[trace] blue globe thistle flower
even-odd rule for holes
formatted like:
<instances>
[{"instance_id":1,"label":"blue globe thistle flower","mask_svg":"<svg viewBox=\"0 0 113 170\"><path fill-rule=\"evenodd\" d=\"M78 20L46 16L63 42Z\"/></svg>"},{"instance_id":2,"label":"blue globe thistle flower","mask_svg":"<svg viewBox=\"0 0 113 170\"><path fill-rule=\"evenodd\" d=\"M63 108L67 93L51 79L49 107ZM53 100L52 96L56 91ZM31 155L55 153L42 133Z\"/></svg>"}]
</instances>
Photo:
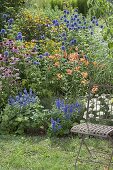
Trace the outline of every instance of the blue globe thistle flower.
<instances>
[{"instance_id":1,"label":"blue globe thistle flower","mask_svg":"<svg viewBox=\"0 0 113 170\"><path fill-rule=\"evenodd\" d=\"M5 29L1 29L0 33L3 34L7 33L6 32L6 30Z\"/></svg>"},{"instance_id":2,"label":"blue globe thistle flower","mask_svg":"<svg viewBox=\"0 0 113 170\"><path fill-rule=\"evenodd\" d=\"M64 52L66 50L65 46L62 46L61 48Z\"/></svg>"},{"instance_id":3,"label":"blue globe thistle flower","mask_svg":"<svg viewBox=\"0 0 113 170\"><path fill-rule=\"evenodd\" d=\"M76 28L80 29L82 27L79 26Z\"/></svg>"},{"instance_id":4,"label":"blue globe thistle flower","mask_svg":"<svg viewBox=\"0 0 113 170\"><path fill-rule=\"evenodd\" d=\"M74 39L70 41L70 45L74 45L76 42L76 40Z\"/></svg>"},{"instance_id":5,"label":"blue globe thistle flower","mask_svg":"<svg viewBox=\"0 0 113 170\"><path fill-rule=\"evenodd\" d=\"M67 25L69 23L68 19L67 21Z\"/></svg>"},{"instance_id":6,"label":"blue globe thistle flower","mask_svg":"<svg viewBox=\"0 0 113 170\"><path fill-rule=\"evenodd\" d=\"M37 61L33 61L34 66L35 65L39 65L40 63Z\"/></svg>"},{"instance_id":7,"label":"blue globe thistle flower","mask_svg":"<svg viewBox=\"0 0 113 170\"><path fill-rule=\"evenodd\" d=\"M67 35L66 34L64 31L62 34L63 37Z\"/></svg>"},{"instance_id":8,"label":"blue globe thistle flower","mask_svg":"<svg viewBox=\"0 0 113 170\"><path fill-rule=\"evenodd\" d=\"M71 21L75 20L73 19L75 18L71 17Z\"/></svg>"},{"instance_id":9,"label":"blue globe thistle flower","mask_svg":"<svg viewBox=\"0 0 113 170\"><path fill-rule=\"evenodd\" d=\"M17 35L17 40L22 40L22 35Z\"/></svg>"},{"instance_id":10,"label":"blue globe thistle flower","mask_svg":"<svg viewBox=\"0 0 113 170\"><path fill-rule=\"evenodd\" d=\"M69 25L69 24L66 25L68 29Z\"/></svg>"},{"instance_id":11,"label":"blue globe thistle flower","mask_svg":"<svg viewBox=\"0 0 113 170\"><path fill-rule=\"evenodd\" d=\"M53 20L52 22L54 25L55 26L59 26L58 20Z\"/></svg>"},{"instance_id":12,"label":"blue globe thistle flower","mask_svg":"<svg viewBox=\"0 0 113 170\"><path fill-rule=\"evenodd\" d=\"M102 25L99 27L102 29L105 27Z\"/></svg>"},{"instance_id":13,"label":"blue globe thistle flower","mask_svg":"<svg viewBox=\"0 0 113 170\"><path fill-rule=\"evenodd\" d=\"M67 12L67 10L64 10L65 15Z\"/></svg>"},{"instance_id":14,"label":"blue globe thistle flower","mask_svg":"<svg viewBox=\"0 0 113 170\"><path fill-rule=\"evenodd\" d=\"M62 16L65 18L66 18L66 15Z\"/></svg>"},{"instance_id":15,"label":"blue globe thistle flower","mask_svg":"<svg viewBox=\"0 0 113 170\"><path fill-rule=\"evenodd\" d=\"M43 35L42 34L41 39L45 39L45 36Z\"/></svg>"},{"instance_id":16,"label":"blue globe thistle flower","mask_svg":"<svg viewBox=\"0 0 113 170\"><path fill-rule=\"evenodd\" d=\"M96 16L92 16L92 19L96 19Z\"/></svg>"},{"instance_id":17,"label":"blue globe thistle flower","mask_svg":"<svg viewBox=\"0 0 113 170\"><path fill-rule=\"evenodd\" d=\"M22 38L22 33L20 32L18 32L16 39L21 41L23 37Z\"/></svg>"},{"instance_id":18,"label":"blue globe thistle flower","mask_svg":"<svg viewBox=\"0 0 113 170\"><path fill-rule=\"evenodd\" d=\"M73 16L76 18L79 16L77 14Z\"/></svg>"},{"instance_id":19,"label":"blue globe thistle flower","mask_svg":"<svg viewBox=\"0 0 113 170\"><path fill-rule=\"evenodd\" d=\"M5 20L7 18L7 14L3 14L2 18L3 17Z\"/></svg>"},{"instance_id":20,"label":"blue globe thistle flower","mask_svg":"<svg viewBox=\"0 0 113 170\"><path fill-rule=\"evenodd\" d=\"M93 35L93 32L91 32L91 35Z\"/></svg>"},{"instance_id":21,"label":"blue globe thistle flower","mask_svg":"<svg viewBox=\"0 0 113 170\"><path fill-rule=\"evenodd\" d=\"M22 32L18 32L17 35L22 35Z\"/></svg>"},{"instance_id":22,"label":"blue globe thistle flower","mask_svg":"<svg viewBox=\"0 0 113 170\"><path fill-rule=\"evenodd\" d=\"M49 56L49 54L50 53L46 52L45 51L44 56Z\"/></svg>"},{"instance_id":23,"label":"blue globe thistle flower","mask_svg":"<svg viewBox=\"0 0 113 170\"><path fill-rule=\"evenodd\" d=\"M76 21L75 23L74 21L74 26L77 25Z\"/></svg>"},{"instance_id":24,"label":"blue globe thistle flower","mask_svg":"<svg viewBox=\"0 0 113 170\"><path fill-rule=\"evenodd\" d=\"M66 14L68 15L69 13L68 9Z\"/></svg>"},{"instance_id":25,"label":"blue globe thistle flower","mask_svg":"<svg viewBox=\"0 0 113 170\"><path fill-rule=\"evenodd\" d=\"M43 57L43 55L39 55L39 58L42 59Z\"/></svg>"},{"instance_id":26,"label":"blue globe thistle flower","mask_svg":"<svg viewBox=\"0 0 113 170\"><path fill-rule=\"evenodd\" d=\"M78 12L78 9L75 9L74 12Z\"/></svg>"},{"instance_id":27,"label":"blue globe thistle flower","mask_svg":"<svg viewBox=\"0 0 113 170\"><path fill-rule=\"evenodd\" d=\"M93 25L95 22L94 18L92 21Z\"/></svg>"},{"instance_id":28,"label":"blue globe thistle flower","mask_svg":"<svg viewBox=\"0 0 113 170\"><path fill-rule=\"evenodd\" d=\"M90 29L93 27L90 25L89 28Z\"/></svg>"},{"instance_id":29,"label":"blue globe thistle flower","mask_svg":"<svg viewBox=\"0 0 113 170\"><path fill-rule=\"evenodd\" d=\"M83 26L83 29L86 29L86 26Z\"/></svg>"},{"instance_id":30,"label":"blue globe thistle flower","mask_svg":"<svg viewBox=\"0 0 113 170\"><path fill-rule=\"evenodd\" d=\"M59 25L58 21L56 24L55 22L55 26L59 26Z\"/></svg>"},{"instance_id":31,"label":"blue globe thistle flower","mask_svg":"<svg viewBox=\"0 0 113 170\"><path fill-rule=\"evenodd\" d=\"M9 52L7 51L5 51L4 54L5 57L8 57L9 56Z\"/></svg>"},{"instance_id":32,"label":"blue globe thistle flower","mask_svg":"<svg viewBox=\"0 0 113 170\"><path fill-rule=\"evenodd\" d=\"M68 39L65 37L62 39L65 41Z\"/></svg>"},{"instance_id":33,"label":"blue globe thistle flower","mask_svg":"<svg viewBox=\"0 0 113 170\"><path fill-rule=\"evenodd\" d=\"M67 19L64 19L64 22L67 22Z\"/></svg>"},{"instance_id":34,"label":"blue globe thistle flower","mask_svg":"<svg viewBox=\"0 0 113 170\"><path fill-rule=\"evenodd\" d=\"M84 24L85 26L87 22L85 20Z\"/></svg>"},{"instance_id":35,"label":"blue globe thistle flower","mask_svg":"<svg viewBox=\"0 0 113 170\"><path fill-rule=\"evenodd\" d=\"M69 14L69 11L68 10L64 10L64 14Z\"/></svg>"},{"instance_id":36,"label":"blue globe thistle flower","mask_svg":"<svg viewBox=\"0 0 113 170\"><path fill-rule=\"evenodd\" d=\"M9 24L11 25L14 21L13 17L12 19L11 17L8 21Z\"/></svg>"},{"instance_id":37,"label":"blue globe thistle flower","mask_svg":"<svg viewBox=\"0 0 113 170\"><path fill-rule=\"evenodd\" d=\"M72 29L74 26L74 24L71 24Z\"/></svg>"},{"instance_id":38,"label":"blue globe thistle flower","mask_svg":"<svg viewBox=\"0 0 113 170\"><path fill-rule=\"evenodd\" d=\"M96 24L97 27L99 25L97 21Z\"/></svg>"},{"instance_id":39,"label":"blue globe thistle flower","mask_svg":"<svg viewBox=\"0 0 113 170\"><path fill-rule=\"evenodd\" d=\"M85 20L85 16L82 16L82 19Z\"/></svg>"},{"instance_id":40,"label":"blue globe thistle flower","mask_svg":"<svg viewBox=\"0 0 113 170\"><path fill-rule=\"evenodd\" d=\"M65 43L66 42L62 42L62 47Z\"/></svg>"}]
</instances>

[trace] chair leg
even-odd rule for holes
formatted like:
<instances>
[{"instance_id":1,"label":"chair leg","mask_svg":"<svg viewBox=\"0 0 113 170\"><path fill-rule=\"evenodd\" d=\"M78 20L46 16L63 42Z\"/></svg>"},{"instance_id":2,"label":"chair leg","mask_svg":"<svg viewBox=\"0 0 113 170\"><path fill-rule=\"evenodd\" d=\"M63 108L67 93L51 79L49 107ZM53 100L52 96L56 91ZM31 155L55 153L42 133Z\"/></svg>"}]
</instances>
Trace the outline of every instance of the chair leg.
<instances>
[{"instance_id":1,"label":"chair leg","mask_svg":"<svg viewBox=\"0 0 113 170\"><path fill-rule=\"evenodd\" d=\"M86 147L86 148L88 151L91 157L93 158L92 154L84 140L83 141L83 142Z\"/></svg>"},{"instance_id":2,"label":"chair leg","mask_svg":"<svg viewBox=\"0 0 113 170\"><path fill-rule=\"evenodd\" d=\"M77 164L80 153L84 140L83 136L80 143L80 145L79 150L76 158L75 165L75 170L77 170Z\"/></svg>"},{"instance_id":3,"label":"chair leg","mask_svg":"<svg viewBox=\"0 0 113 170\"><path fill-rule=\"evenodd\" d=\"M108 166L108 170L110 170L110 166L112 161L113 155L113 150L110 157L109 165Z\"/></svg>"}]
</instances>

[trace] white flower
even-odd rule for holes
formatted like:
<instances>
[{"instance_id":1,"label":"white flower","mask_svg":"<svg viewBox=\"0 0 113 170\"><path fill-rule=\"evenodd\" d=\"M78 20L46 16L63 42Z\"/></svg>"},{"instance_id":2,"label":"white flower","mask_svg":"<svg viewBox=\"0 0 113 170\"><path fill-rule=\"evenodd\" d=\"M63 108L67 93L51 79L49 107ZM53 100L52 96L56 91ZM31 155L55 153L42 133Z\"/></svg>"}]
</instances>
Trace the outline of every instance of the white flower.
<instances>
[{"instance_id":1,"label":"white flower","mask_svg":"<svg viewBox=\"0 0 113 170\"><path fill-rule=\"evenodd\" d=\"M89 117L92 118L95 116L93 114L89 114Z\"/></svg>"},{"instance_id":2,"label":"white flower","mask_svg":"<svg viewBox=\"0 0 113 170\"><path fill-rule=\"evenodd\" d=\"M97 101L97 105L100 105L100 101Z\"/></svg>"},{"instance_id":3,"label":"white flower","mask_svg":"<svg viewBox=\"0 0 113 170\"><path fill-rule=\"evenodd\" d=\"M99 111L100 109L100 105L95 105L93 109L93 111Z\"/></svg>"}]
</instances>

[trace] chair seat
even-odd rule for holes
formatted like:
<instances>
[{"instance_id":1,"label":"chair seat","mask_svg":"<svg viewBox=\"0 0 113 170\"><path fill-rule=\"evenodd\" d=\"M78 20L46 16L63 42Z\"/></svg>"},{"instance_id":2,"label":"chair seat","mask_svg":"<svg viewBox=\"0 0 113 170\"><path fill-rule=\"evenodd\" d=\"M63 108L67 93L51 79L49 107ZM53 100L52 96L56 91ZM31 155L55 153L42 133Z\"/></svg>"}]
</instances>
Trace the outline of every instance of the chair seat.
<instances>
[{"instance_id":1,"label":"chair seat","mask_svg":"<svg viewBox=\"0 0 113 170\"><path fill-rule=\"evenodd\" d=\"M74 133L86 135L90 135L104 138L108 138L113 136L113 126L102 125L89 123L81 123L81 124L73 126L71 129L71 132Z\"/></svg>"}]
</instances>

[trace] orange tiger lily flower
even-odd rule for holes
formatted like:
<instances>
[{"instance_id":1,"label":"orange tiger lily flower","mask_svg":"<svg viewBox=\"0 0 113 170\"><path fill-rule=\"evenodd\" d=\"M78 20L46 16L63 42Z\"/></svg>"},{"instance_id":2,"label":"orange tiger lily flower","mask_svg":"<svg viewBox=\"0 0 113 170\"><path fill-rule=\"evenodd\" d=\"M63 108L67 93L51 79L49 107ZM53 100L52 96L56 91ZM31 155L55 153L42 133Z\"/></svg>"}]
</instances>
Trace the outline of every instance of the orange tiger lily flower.
<instances>
[{"instance_id":1,"label":"orange tiger lily flower","mask_svg":"<svg viewBox=\"0 0 113 170\"><path fill-rule=\"evenodd\" d=\"M59 62L55 62L54 65L55 67L59 67L60 65L60 63Z\"/></svg>"},{"instance_id":2,"label":"orange tiger lily flower","mask_svg":"<svg viewBox=\"0 0 113 170\"><path fill-rule=\"evenodd\" d=\"M82 72L81 74L83 78L87 78L88 77L88 73L86 72Z\"/></svg>"},{"instance_id":3,"label":"orange tiger lily flower","mask_svg":"<svg viewBox=\"0 0 113 170\"><path fill-rule=\"evenodd\" d=\"M81 81L81 83L85 85L88 84L88 81L84 79L84 80Z\"/></svg>"},{"instance_id":4,"label":"orange tiger lily flower","mask_svg":"<svg viewBox=\"0 0 113 170\"><path fill-rule=\"evenodd\" d=\"M80 70L80 66L78 66L74 68L74 71L79 71Z\"/></svg>"},{"instance_id":5,"label":"orange tiger lily flower","mask_svg":"<svg viewBox=\"0 0 113 170\"><path fill-rule=\"evenodd\" d=\"M72 75L72 73L73 71L69 69L66 70L66 71L68 75Z\"/></svg>"},{"instance_id":6,"label":"orange tiger lily flower","mask_svg":"<svg viewBox=\"0 0 113 170\"><path fill-rule=\"evenodd\" d=\"M48 56L49 59L55 59L55 56L49 55L51 56Z\"/></svg>"},{"instance_id":7,"label":"orange tiger lily flower","mask_svg":"<svg viewBox=\"0 0 113 170\"><path fill-rule=\"evenodd\" d=\"M98 85L94 85L91 91L92 93L96 93L98 90Z\"/></svg>"}]
</instances>

